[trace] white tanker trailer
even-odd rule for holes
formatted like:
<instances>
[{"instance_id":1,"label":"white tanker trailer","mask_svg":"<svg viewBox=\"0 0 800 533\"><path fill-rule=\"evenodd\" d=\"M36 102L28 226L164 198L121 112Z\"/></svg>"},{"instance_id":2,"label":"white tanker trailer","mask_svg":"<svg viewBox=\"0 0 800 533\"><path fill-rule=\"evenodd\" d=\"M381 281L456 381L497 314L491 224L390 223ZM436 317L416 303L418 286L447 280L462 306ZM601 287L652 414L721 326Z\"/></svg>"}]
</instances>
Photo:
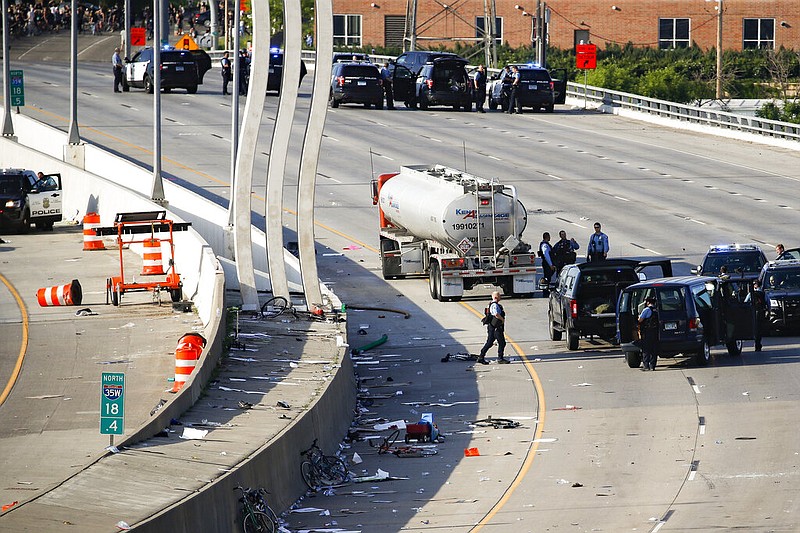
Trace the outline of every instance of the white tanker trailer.
<instances>
[{"instance_id":1,"label":"white tanker trailer","mask_svg":"<svg viewBox=\"0 0 800 533\"><path fill-rule=\"evenodd\" d=\"M441 301L458 301L465 291L486 283L500 286L506 295L532 295L535 289L535 254L530 253L531 246L522 242L522 234L527 224L527 214L513 187L443 166L414 165L401 167L398 173L384 174L372 182L373 204L380 206L380 254L384 279L391 279L417 275L428 275L431 296Z\"/></svg>"}]
</instances>

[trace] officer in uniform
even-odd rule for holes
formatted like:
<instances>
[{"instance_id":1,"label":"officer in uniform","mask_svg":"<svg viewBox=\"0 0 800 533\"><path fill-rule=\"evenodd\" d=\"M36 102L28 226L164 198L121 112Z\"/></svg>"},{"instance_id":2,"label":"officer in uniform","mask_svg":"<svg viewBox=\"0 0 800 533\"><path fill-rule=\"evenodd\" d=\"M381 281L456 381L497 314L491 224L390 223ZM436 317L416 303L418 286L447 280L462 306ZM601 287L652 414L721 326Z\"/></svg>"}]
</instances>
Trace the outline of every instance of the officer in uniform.
<instances>
[{"instance_id":1,"label":"officer in uniform","mask_svg":"<svg viewBox=\"0 0 800 533\"><path fill-rule=\"evenodd\" d=\"M221 71L223 82L222 95L229 95L228 88L229 84L232 78L232 65L229 56L229 52L225 51L221 60Z\"/></svg>"},{"instance_id":2,"label":"officer in uniform","mask_svg":"<svg viewBox=\"0 0 800 533\"><path fill-rule=\"evenodd\" d=\"M522 113L522 109L517 97L521 79L521 75L517 67L512 65L512 80L510 90L507 113L512 114L514 113L516 107L516 113L520 114Z\"/></svg>"},{"instance_id":3,"label":"officer in uniform","mask_svg":"<svg viewBox=\"0 0 800 533\"><path fill-rule=\"evenodd\" d=\"M594 232L590 237L587 253L587 261L600 261L606 259L610 248L607 235L601 231L601 225L599 222L595 222L594 227Z\"/></svg>"},{"instance_id":4,"label":"officer in uniform","mask_svg":"<svg viewBox=\"0 0 800 533\"><path fill-rule=\"evenodd\" d=\"M476 112L485 113L484 104L486 97L486 74L484 65L479 65L473 81L474 87L476 108Z\"/></svg>"},{"instance_id":5,"label":"officer in uniform","mask_svg":"<svg viewBox=\"0 0 800 533\"><path fill-rule=\"evenodd\" d=\"M123 64L122 60L120 56L120 49L118 46L114 51L112 58L112 64L114 80L114 92L119 94L120 90L120 86L123 82Z\"/></svg>"},{"instance_id":6,"label":"officer in uniform","mask_svg":"<svg viewBox=\"0 0 800 533\"><path fill-rule=\"evenodd\" d=\"M541 286L544 298L545 297L549 296L549 288L555 268L552 257L552 248L549 242L551 238L549 232L544 232L539 247L538 254L541 259L543 274L541 282Z\"/></svg>"},{"instance_id":7,"label":"officer in uniform","mask_svg":"<svg viewBox=\"0 0 800 533\"><path fill-rule=\"evenodd\" d=\"M499 290L492 293L492 301L488 309L488 315L490 318L486 321L487 333L487 340L480 352L477 362L481 364L489 364L485 357L487 352L493 345L496 340L498 344L498 363L503 364L511 362L503 356L506 343L504 336L505 314L504 309L500 303L501 297Z\"/></svg>"},{"instance_id":8,"label":"officer in uniform","mask_svg":"<svg viewBox=\"0 0 800 533\"><path fill-rule=\"evenodd\" d=\"M381 75L382 81L386 102L386 106L388 110L394 110L394 101L392 79L392 75L389 69L389 64L390 63L386 62L381 70Z\"/></svg>"},{"instance_id":9,"label":"officer in uniform","mask_svg":"<svg viewBox=\"0 0 800 533\"><path fill-rule=\"evenodd\" d=\"M643 359L643 371L655 370L657 358L658 326L658 316L655 308L656 302L654 297L649 297L645 299L646 306L642 311L638 319Z\"/></svg>"}]
</instances>

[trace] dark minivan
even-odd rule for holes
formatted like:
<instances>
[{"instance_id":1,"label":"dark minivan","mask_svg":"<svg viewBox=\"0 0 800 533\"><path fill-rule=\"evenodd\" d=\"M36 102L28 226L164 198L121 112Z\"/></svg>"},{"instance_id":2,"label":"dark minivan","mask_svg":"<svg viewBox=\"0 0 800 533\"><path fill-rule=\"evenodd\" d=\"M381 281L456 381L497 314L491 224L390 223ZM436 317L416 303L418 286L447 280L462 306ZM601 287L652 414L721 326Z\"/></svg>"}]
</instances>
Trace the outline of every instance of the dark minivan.
<instances>
[{"instance_id":1,"label":"dark minivan","mask_svg":"<svg viewBox=\"0 0 800 533\"><path fill-rule=\"evenodd\" d=\"M472 104L472 86L466 70L467 60L453 53L424 51L414 51L402 54L391 65L393 84L394 100L403 101L407 108L416 108L418 104L422 110L430 106L443 105L451 106L455 109L462 108L469 111Z\"/></svg>"},{"instance_id":2,"label":"dark minivan","mask_svg":"<svg viewBox=\"0 0 800 533\"><path fill-rule=\"evenodd\" d=\"M617 335L628 367L639 368L642 358L638 330L638 317L644 307L646 298L655 297L658 322L657 357L670 358L680 355L692 358L696 365L705 366L710 362L712 346L724 344L731 356L741 354L743 340L753 339L755 316L751 298L746 297L750 289L742 291L742 285L736 281L704 276L685 276L656 279L632 285L622 290L617 308Z\"/></svg>"}]
</instances>

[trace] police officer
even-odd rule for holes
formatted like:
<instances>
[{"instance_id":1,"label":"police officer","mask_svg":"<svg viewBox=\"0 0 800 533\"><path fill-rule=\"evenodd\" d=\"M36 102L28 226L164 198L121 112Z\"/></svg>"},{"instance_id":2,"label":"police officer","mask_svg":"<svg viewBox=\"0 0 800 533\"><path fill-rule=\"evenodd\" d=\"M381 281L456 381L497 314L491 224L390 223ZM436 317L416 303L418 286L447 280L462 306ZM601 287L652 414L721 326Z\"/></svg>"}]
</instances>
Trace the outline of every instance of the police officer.
<instances>
[{"instance_id":1,"label":"police officer","mask_svg":"<svg viewBox=\"0 0 800 533\"><path fill-rule=\"evenodd\" d=\"M549 232L544 232L539 247L538 254L541 259L543 274L541 282L541 286L544 298L549 295L549 289L553 274L555 269L552 257L552 248L549 242L551 238Z\"/></svg>"},{"instance_id":2,"label":"police officer","mask_svg":"<svg viewBox=\"0 0 800 533\"><path fill-rule=\"evenodd\" d=\"M638 318L640 337L642 342L643 370L655 370L657 358L658 324L658 315L655 308L656 302L654 297L647 297L645 301L646 306L642 311Z\"/></svg>"},{"instance_id":3,"label":"police officer","mask_svg":"<svg viewBox=\"0 0 800 533\"><path fill-rule=\"evenodd\" d=\"M519 70L516 66L512 65L512 79L509 96L507 113L512 114L515 112L515 106L516 108L516 113L521 114L522 110L521 105L518 99L518 91L520 87L521 77Z\"/></svg>"},{"instance_id":4,"label":"police officer","mask_svg":"<svg viewBox=\"0 0 800 533\"><path fill-rule=\"evenodd\" d=\"M484 65L479 65L477 71L473 80L476 106L476 112L485 113L484 104L486 97L486 84L487 80Z\"/></svg>"},{"instance_id":5,"label":"police officer","mask_svg":"<svg viewBox=\"0 0 800 533\"><path fill-rule=\"evenodd\" d=\"M605 260L610 249L610 247L607 235L601 231L601 224L598 222L594 222L594 233L590 236L587 253L587 261L598 261Z\"/></svg>"},{"instance_id":6,"label":"police officer","mask_svg":"<svg viewBox=\"0 0 800 533\"><path fill-rule=\"evenodd\" d=\"M389 69L389 63L385 62L381 71L381 75L382 81L386 102L386 106L388 110L393 110L394 108L392 77L392 75Z\"/></svg>"},{"instance_id":7,"label":"police officer","mask_svg":"<svg viewBox=\"0 0 800 533\"><path fill-rule=\"evenodd\" d=\"M559 241L554 245L551 253L555 268L555 273L558 274L565 265L574 263L577 259L575 251L579 249L579 245L574 238L568 239L565 230L561 230L559 233Z\"/></svg>"},{"instance_id":8,"label":"police officer","mask_svg":"<svg viewBox=\"0 0 800 533\"><path fill-rule=\"evenodd\" d=\"M221 71L223 82L222 95L229 95L228 88L229 84L232 78L232 66L228 51L225 51L221 60Z\"/></svg>"},{"instance_id":9,"label":"police officer","mask_svg":"<svg viewBox=\"0 0 800 533\"><path fill-rule=\"evenodd\" d=\"M120 56L120 48L116 47L112 56L112 64L114 80L114 84L113 85L115 94L120 92L120 86L123 82L123 64L122 60Z\"/></svg>"},{"instance_id":10,"label":"police officer","mask_svg":"<svg viewBox=\"0 0 800 533\"><path fill-rule=\"evenodd\" d=\"M485 357L487 352L497 340L498 345L498 363L503 364L511 362L503 356L506 343L504 336L505 314L503 307L500 303L501 297L499 290L492 293L492 301L489 306L488 313L491 318L486 325L487 329L487 340L480 352L477 362L481 364L489 364Z\"/></svg>"}]
</instances>

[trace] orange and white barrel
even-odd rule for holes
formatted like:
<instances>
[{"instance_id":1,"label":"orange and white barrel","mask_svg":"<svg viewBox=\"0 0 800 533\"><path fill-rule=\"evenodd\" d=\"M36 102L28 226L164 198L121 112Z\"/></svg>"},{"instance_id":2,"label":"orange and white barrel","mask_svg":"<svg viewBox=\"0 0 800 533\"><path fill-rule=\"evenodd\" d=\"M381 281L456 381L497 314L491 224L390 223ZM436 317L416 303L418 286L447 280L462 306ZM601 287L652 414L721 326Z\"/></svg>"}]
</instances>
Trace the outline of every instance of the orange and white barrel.
<instances>
[{"instance_id":1,"label":"orange and white barrel","mask_svg":"<svg viewBox=\"0 0 800 533\"><path fill-rule=\"evenodd\" d=\"M105 248L101 237L97 235L96 228L101 227L99 214L95 213L87 213L83 219L83 250L104 250Z\"/></svg>"},{"instance_id":2,"label":"orange and white barrel","mask_svg":"<svg viewBox=\"0 0 800 533\"><path fill-rule=\"evenodd\" d=\"M170 392L177 393L185 384L189 377L196 367L196 363L202 352L202 346L188 342L179 342L175 352L175 356L176 360L174 385Z\"/></svg>"},{"instance_id":3,"label":"orange and white barrel","mask_svg":"<svg viewBox=\"0 0 800 533\"><path fill-rule=\"evenodd\" d=\"M44 307L49 306L63 306L80 305L82 301L82 291L81 286L78 280L73 280L69 284L37 289L37 300L40 306Z\"/></svg>"},{"instance_id":4,"label":"orange and white barrel","mask_svg":"<svg viewBox=\"0 0 800 533\"><path fill-rule=\"evenodd\" d=\"M144 247L143 256L143 267L141 275L164 275L161 242L159 239L151 238L143 242Z\"/></svg>"}]
</instances>

